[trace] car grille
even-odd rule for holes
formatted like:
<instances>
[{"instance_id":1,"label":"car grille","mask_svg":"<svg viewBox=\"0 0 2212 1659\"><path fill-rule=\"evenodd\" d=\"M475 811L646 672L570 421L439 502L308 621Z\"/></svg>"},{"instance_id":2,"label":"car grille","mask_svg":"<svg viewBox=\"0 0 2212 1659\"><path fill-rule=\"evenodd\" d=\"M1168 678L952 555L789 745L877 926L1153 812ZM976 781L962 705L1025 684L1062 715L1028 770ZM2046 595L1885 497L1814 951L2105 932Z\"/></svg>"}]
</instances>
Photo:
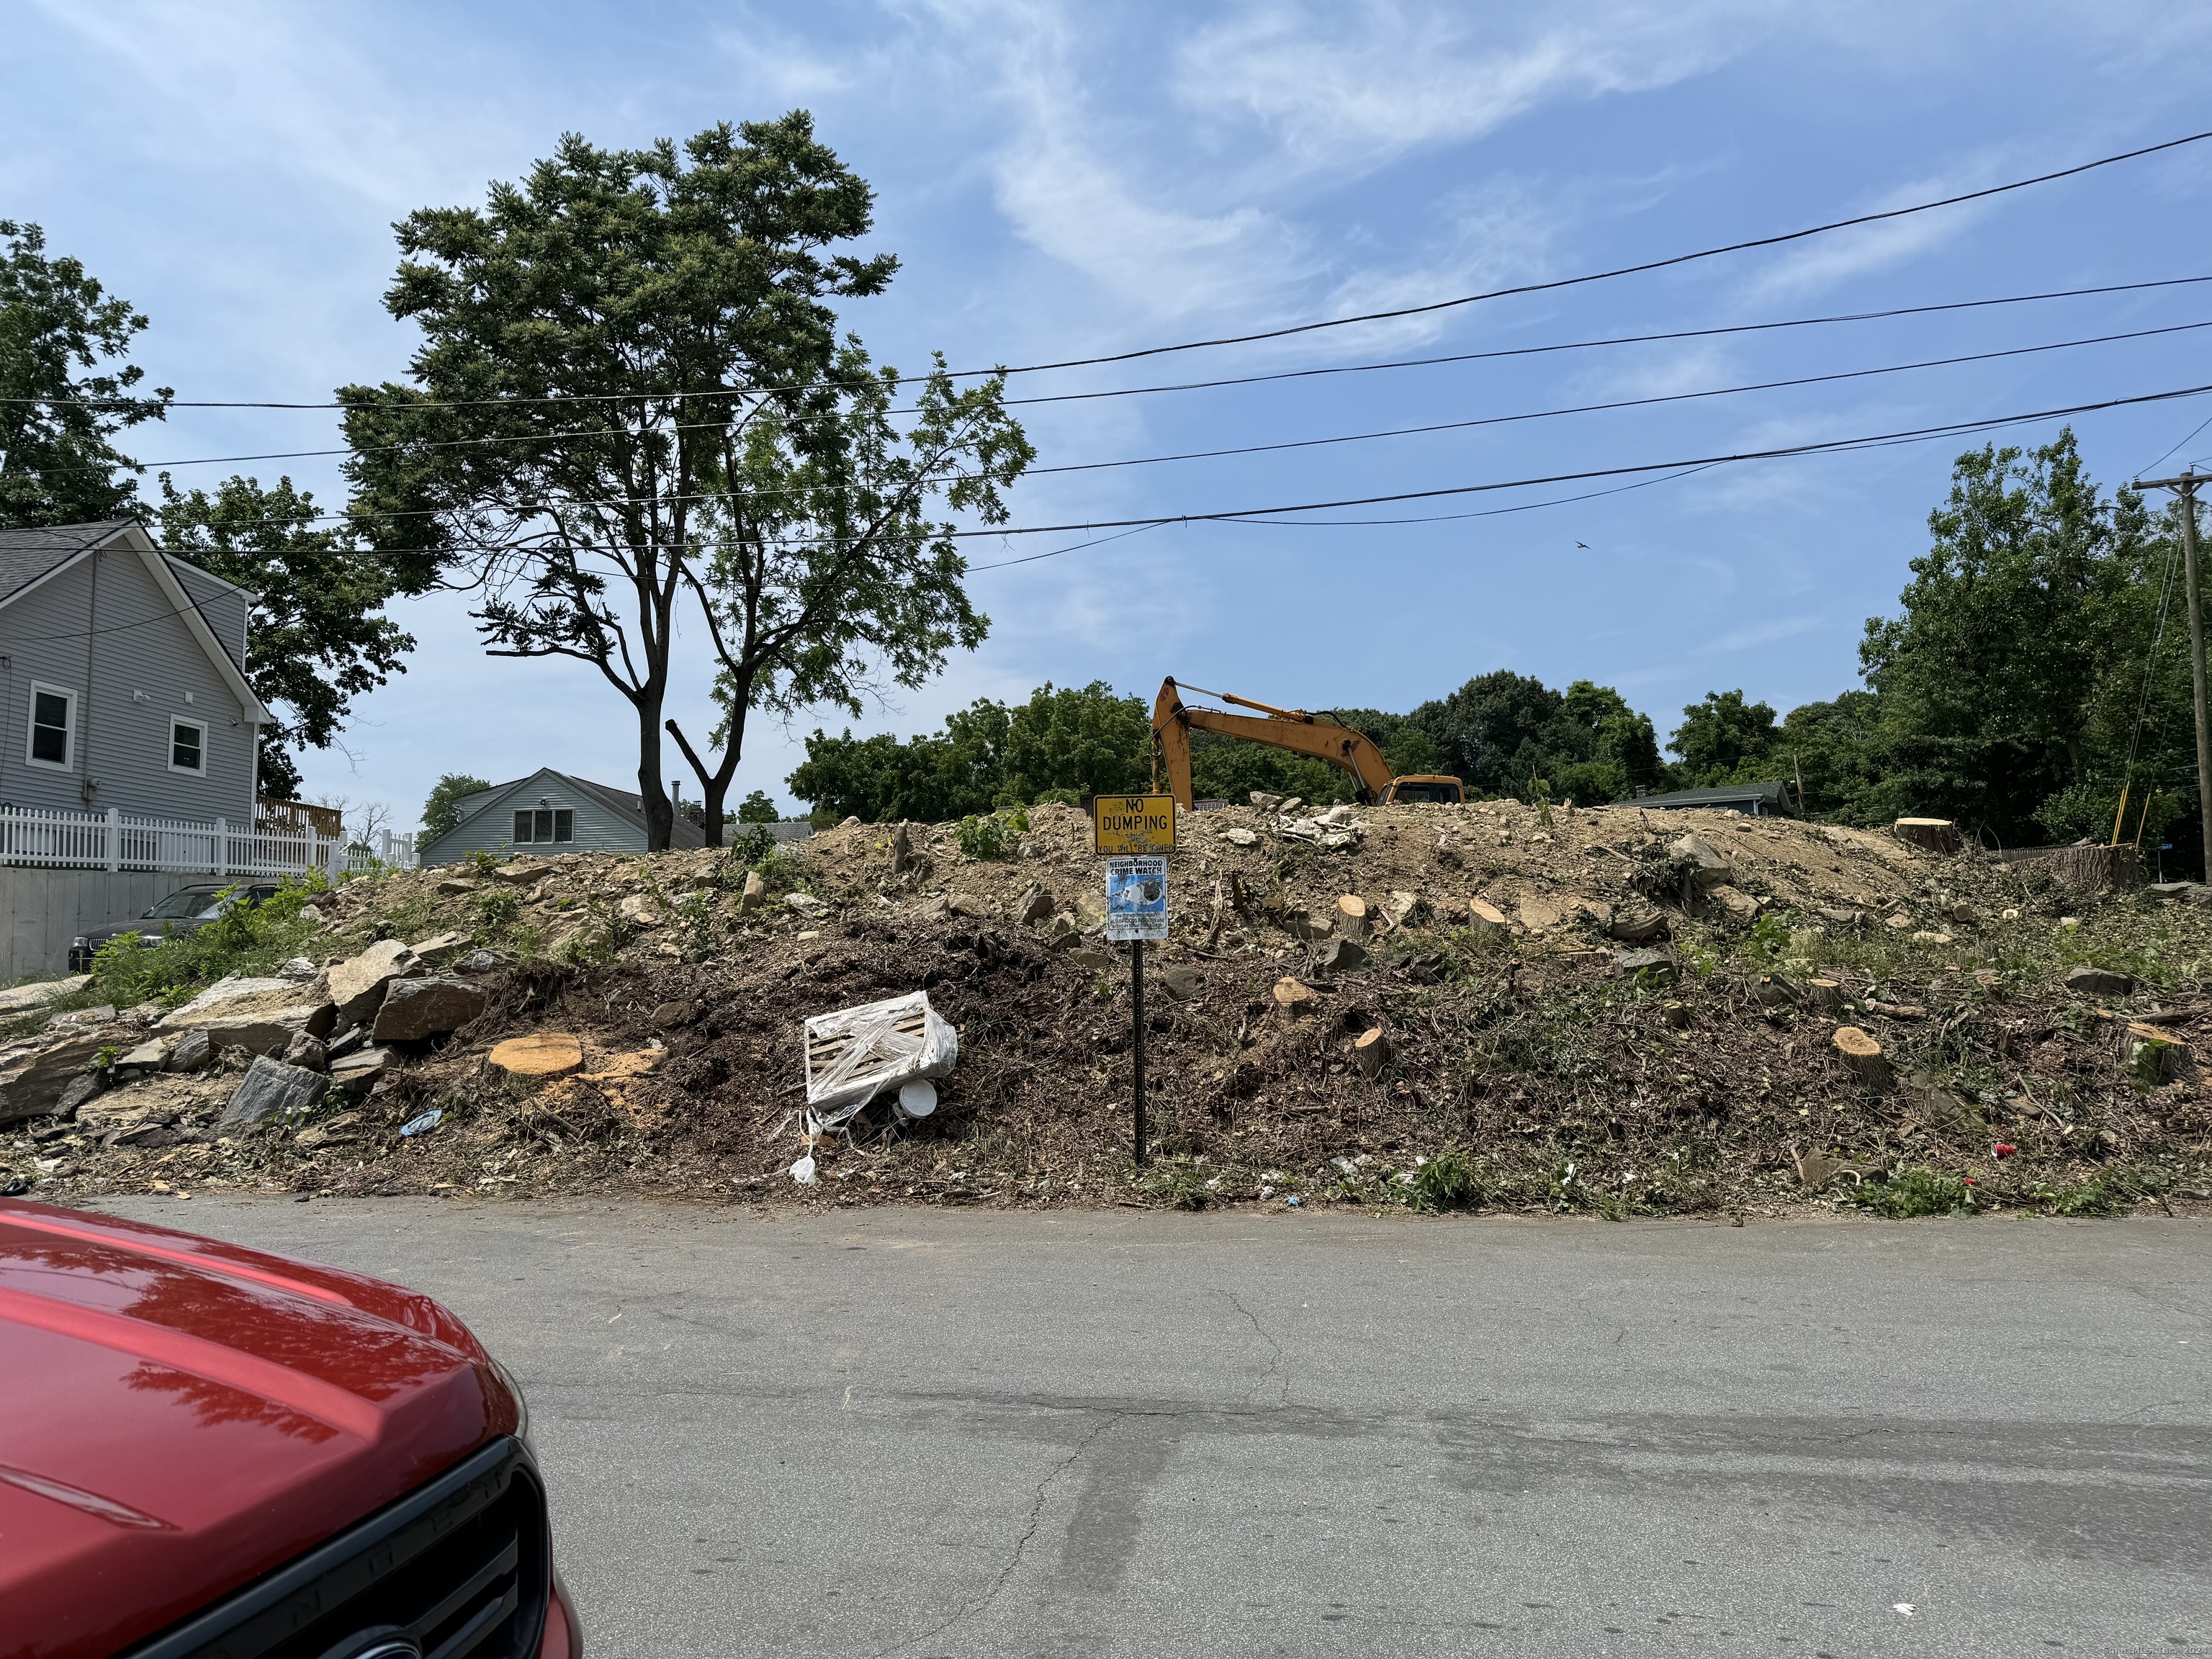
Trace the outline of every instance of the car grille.
<instances>
[{"instance_id":1,"label":"car grille","mask_svg":"<svg viewBox=\"0 0 2212 1659\"><path fill-rule=\"evenodd\" d=\"M550 1571L545 1504L533 1464L520 1441L503 1437L427 1485L293 1562L131 1650L125 1659L337 1659L410 1640L425 1659L528 1659L537 1652L545 1616Z\"/></svg>"}]
</instances>

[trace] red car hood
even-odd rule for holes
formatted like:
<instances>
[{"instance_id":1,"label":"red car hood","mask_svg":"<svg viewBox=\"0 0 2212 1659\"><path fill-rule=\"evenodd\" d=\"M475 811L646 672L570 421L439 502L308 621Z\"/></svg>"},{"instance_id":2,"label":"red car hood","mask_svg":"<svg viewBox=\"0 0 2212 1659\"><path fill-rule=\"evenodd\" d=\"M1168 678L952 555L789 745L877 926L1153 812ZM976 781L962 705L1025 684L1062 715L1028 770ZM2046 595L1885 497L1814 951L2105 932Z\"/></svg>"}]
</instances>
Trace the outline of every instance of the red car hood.
<instances>
[{"instance_id":1,"label":"red car hood","mask_svg":"<svg viewBox=\"0 0 2212 1659\"><path fill-rule=\"evenodd\" d=\"M495 1436L518 1430L518 1407L483 1349L457 1318L431 1300L376 1280L144 1224L37 1204L0 1200L0 1659L70 1659L111 1653L268 1571L414 1488Z\"/></svg>"}]
</instances>

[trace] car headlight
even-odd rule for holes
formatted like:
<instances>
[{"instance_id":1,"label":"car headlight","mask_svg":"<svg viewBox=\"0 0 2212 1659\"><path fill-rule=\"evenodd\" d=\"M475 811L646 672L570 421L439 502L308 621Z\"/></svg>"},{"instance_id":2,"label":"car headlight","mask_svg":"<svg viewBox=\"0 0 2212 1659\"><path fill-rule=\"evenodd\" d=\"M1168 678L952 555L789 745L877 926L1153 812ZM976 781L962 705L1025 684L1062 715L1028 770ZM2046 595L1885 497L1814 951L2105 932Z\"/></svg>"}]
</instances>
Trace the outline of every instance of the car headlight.
<instances>
[{"instance_id":1,"label":"car headlight","mask_svg":"<svg viewBox=\"0 0 2212 1659\"><path fill-rule=\"evenodd\" d=\"M515 1376L496 1358L492 1358L489 1363L510 1393L515 1403L518 1420L514 1434L535 1454L534 1445L530 1439L530 1413L526 1395Z\"/></svg>"}]
</instances>

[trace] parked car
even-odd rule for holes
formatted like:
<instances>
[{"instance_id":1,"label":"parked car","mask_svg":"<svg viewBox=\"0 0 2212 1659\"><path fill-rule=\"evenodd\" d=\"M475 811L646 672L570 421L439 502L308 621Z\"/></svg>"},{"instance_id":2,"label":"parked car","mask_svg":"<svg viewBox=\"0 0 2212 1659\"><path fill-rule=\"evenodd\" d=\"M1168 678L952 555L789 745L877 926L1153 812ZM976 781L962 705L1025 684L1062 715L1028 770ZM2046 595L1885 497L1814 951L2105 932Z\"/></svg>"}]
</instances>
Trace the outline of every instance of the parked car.
<instances>
[{"instance_id":1,"label":"parked car","mask_svg":"<svg viewBox=\"0 0 2212 1659\"><path fill-rule=\"evenodd\" d=\"M575 1659L580 1630L551 1561L545 1495L520 1389L463 1323L437 1302L385 1282L139 1223L15 1200L0 1200L0 1368L8 1401L0 1422L0 1588L6 1652L52 1659Z\"/></svg>"},{"instance_id":2,"label":"parked car","mask_svg":"<svg viewBox=\"0 0 2212 1659\"><path fill-rule=\"evenodd\" d=\"M258 904L279 891L279 884L270 880L245 884L216 881L191 884L172 892L134 920L114 922L73 937L69 951L69 971L75 973L88 971L99 948L125 933L137 932L148 945L177 934L197 931L221 915L225 901L233 897L249 904Z\"/></svg>"}]
</instances>

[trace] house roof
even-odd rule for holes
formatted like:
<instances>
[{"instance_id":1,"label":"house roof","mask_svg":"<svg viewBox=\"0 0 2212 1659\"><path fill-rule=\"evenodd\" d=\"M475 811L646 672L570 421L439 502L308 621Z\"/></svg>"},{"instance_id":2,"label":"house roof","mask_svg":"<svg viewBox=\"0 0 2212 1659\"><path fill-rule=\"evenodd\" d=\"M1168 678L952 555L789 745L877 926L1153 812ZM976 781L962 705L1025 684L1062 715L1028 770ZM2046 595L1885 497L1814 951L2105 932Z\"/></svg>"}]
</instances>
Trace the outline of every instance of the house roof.
<instances>
[{"instance_id":1,"label":"house roof","mask_svg":"<svg viewBox=\"0 0 2212 1659\"><path fill-rule=\"evenodd\" d=\"M623 791L544 767L535 773L460 798L455 804L457 811L456 830L481 812L498 806L504 797L544 778L558 779L592 800L643 835L647 828L642 798L635 793ZM707 844L702 829L679 815L672 829L672 848L676 850L696 849ZM426 851L435 842L424 844Z\"/></svg>"},{"instance_id":2,"label":"house roof","mask_svg":"<svg viewBox=\"0 0 2212 1659\"><path fill-rule=\"evenodd\" d=\"M0 607L4 607L96 550L116 547L136 555L185 628L229 685L249 720L265 725L275 719L246 679L244 670L211 628L206 617L177 577L173 559L156 547L141 523L135 520L119 520L69 526L0 531Z\"/></svg>"},{"instance_id":3,"label":"house roof","mask_svg":"<svg viewBox=\"0 0 2212 1659\"><path fill-rule=\"evenodd\" d=\"M1629 804L1638 806L1672 809L1728 805L1735 803L1756 801L1763 808L1795 816L1796 811L1786 781L1777 780L1690 789L1638 797Z\"/></svg>"}]
</instances>

